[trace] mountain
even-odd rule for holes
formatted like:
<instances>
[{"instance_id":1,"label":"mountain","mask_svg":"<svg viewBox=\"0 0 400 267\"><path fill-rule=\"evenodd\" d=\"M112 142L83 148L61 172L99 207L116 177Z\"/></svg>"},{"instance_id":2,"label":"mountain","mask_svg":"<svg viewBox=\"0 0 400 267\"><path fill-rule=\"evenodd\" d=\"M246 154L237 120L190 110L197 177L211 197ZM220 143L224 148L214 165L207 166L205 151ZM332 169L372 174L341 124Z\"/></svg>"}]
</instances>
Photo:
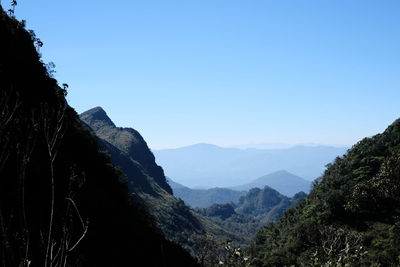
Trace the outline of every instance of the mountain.
<instances>
[{"instance_id":1,"label":"mountain","mask_svg":"<svg viewBox=\"0 0 400 267\"><path fill-rule=\"evenodd\" d=\"M258 266L398 266L400 251L400 199L399 195L400 185L400 118L387 128L382 134L378 134L370 138L366 138L356 144L342 157L336 159L333 163L329 165L323 176L317 181L308 197L299 202L297 206L288 210L276 225L267 225L259 231L249 250L252 264Z\"/></svg>"},{"instance_id":2,"label":"mountain","mask_svg":"<svg viewBox=\"0 0 400 267\"><path fill-rule=\"evenodd\" d=\"M175 196L180 198L188 205L192 207L198 207L202 208L210 206L214 204L220 204L224 203L237 202L241 196L245 195L247 193L244 191L237 191L225 188L196 189L184 188L173 189Z\"/></svg>"},{"instance_id":3,"label":"mountain","mask_svg":"<svg viewBox=\"0 0 400 267\"><path fill-rule=\"evenodd\" d=\"M164 170L168 177L173 177L175 181L186 185L192 188L199 186L208 188L215 187L231 187L247 183L256 177L260 177L268 173L284 170L297 175L311 181L323 174L326 165L331 162L338 156L342 155L346 152L347 148L342 147L316 146L298 146L285 149L252 149L224 148L208 144L198 144L174 149L153 150L157 162Z\"/></svg>"},{"instance_id":4,"label":"mountain","mask_svg":"<svg viewBox=\"0 0 400 267\"><path fill-rule=\"evenodd\" d=\"M261 215L265 215L268 219L272 218L279 217L283 215L283 211L292 204L291 199L281 194L277 191L267 186L262 189L258 188L254 188L250 190L246 196L241 197L237 205L235 210L240 214L245 214L257 216ZM273 215L268 213L272 211Z\"/></svg>"},{"instance_id":5,"label":"mountain","mask_svg":"<svg viewBox=\"0 0 400 267\"><path fill-rule=\"evenodd\" d=\"M232 187L232 189L237 190L249 190L252 188L262 188L267 185L268 186L287 196L292 196L297 193L301 191L308 193L311 188L311 182L304 179L300 177L283 170L281 170L258 178L251 182L240 186Z\"/></svg>"},{"instance_id":6,"label":"mountain","mask_svg":"<svg viewBox=\"0 0 400 267\"><path fill-rule=\"evenodd\" d=\"M241 196L245 195L247 193L244 191L238 191L225 188L196 189L192 189L185 186L181 184L175 182L171 179L167 177L167 182L171 187L173 191L173 195L181 199L188 205L194 208L203 208L208 207L214 204L220 204L233 202L237 202Z\"/></svg>"},{"instance_id":7,"label":"mountain","mask_svg":"<svg viewBox=\"0 0 400 267\"><path fill-rule=\"evenodd\" d=\"M147 174L153 178L158 185L168 193L172 193L172 190L166 181L164 174L163 169L155 163L155 159L153 154L149 149L143 137L135 130L131 128L117 128L101 107L97 107L81 114L80 119L84 122L89 125L99 138L111 144L127 155L134 161L140 164L140 165Z\"/></svg>"},{"instance_id":8,"label":"mountain","mask_svg":"<svg viewBox=\"0 0 400 267\"><path fill-rule=\"evenodd\" d=\"M171 179L167 177L166 178L167 182L173 191L177 190L175 189L187 188L189 188L185 186L176 182Z\"/></svg>"},{"instance_id":9,"label":"mountain","mask_svg":"<svg viewBox=\"0 0 400 267\"><path fill-rule=\"evenodd\" d=\"M241 196L237 203L214 204L209 207L201 209L199 207L196 211L206 216L207 216L219 225L236 233L240 233L247 237L253 236L259 228L267 223L273 222L280 218L288 208L298 203L299 200L303 199L307 195L303 192L298 192L292 199L281 194L277 191L267 186L262 189L258 188L251 189L248 193L243 196Z\"/></svg>"},{"instance_id":10,"label":"mountain","mask_svg":"<svg viewBox=\"0 0 400 267\"><path fill-rule=\"evenodd\" d=\"M120 167L125 176L128 183L130 192L135 195L137 199L146 204L150 213L154 216L157 226L168 239L183 245L190 250L192 249L193 239L193 235L198 235L211 234L222 239L229 239L240 240L240 238L228 232L199 215L185 205L182 200L175 198L172 194L172 190L165 177L162 168L156 164L154 156L148 147L144 139L136 130L129 128L116 127L104 110L100 107L96 107L85 112L80 115L81 120L97 135L106 153L110 155L112 161L116 166Z\"/></svg>"},{"instance_id":11,"label":"mountain","mask_svg":"<svg viewBox=\"0 0 400 267\"><path fill-rule=\"evenodd\" d=\"M3 266L197 266L196 261L180 246L164 238L155 227L149 214L143 204L133 200L124 177L112 164L108 156L102 152L97 139L80 121L77 114L66 102L66 84L60 87L36 51L43 45L33 32L25 30L25 23L7 15L0 4L0 185L0 261ZM151 166L147 166L150 172Z\"/></svg>"}]
</instances>

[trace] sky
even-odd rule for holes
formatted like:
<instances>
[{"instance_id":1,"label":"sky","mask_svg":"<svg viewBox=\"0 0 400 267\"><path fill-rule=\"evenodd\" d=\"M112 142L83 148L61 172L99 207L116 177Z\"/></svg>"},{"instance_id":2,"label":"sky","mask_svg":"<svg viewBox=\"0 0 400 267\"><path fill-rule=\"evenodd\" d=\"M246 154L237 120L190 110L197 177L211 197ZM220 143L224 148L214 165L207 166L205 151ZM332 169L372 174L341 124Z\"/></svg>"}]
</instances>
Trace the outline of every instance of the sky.
<instances>
[{"instance_id":1,"label":"sky","mask_svg":"<svg viewBox=\"0 0 400 267\"><path fill-rule=\"evenodd\" d=\"M264 143L282 143L289 144L310 143L344 145L349 146L363 138L381 132L400 115L400 0L335 0L246 0L118 1L57 1L43 0L27 1L19 0L15 13L18 18L27 20L27 29L33 29L44 44L41 50L45 62L55 62L58 83L69 83L68 102L79 113L96 106L102 106L117 126L132 127L141 133L152 149L177 147L197 143L209 143L225 146Z\"/></svg>"}]
</instances>

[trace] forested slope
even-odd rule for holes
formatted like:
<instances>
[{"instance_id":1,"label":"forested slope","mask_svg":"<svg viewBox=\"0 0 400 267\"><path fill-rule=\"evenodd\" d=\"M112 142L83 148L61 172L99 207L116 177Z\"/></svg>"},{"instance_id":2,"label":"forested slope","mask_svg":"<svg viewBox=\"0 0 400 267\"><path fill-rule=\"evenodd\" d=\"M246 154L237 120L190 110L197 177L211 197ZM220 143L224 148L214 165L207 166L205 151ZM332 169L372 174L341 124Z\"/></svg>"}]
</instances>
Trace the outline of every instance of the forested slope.
<instances>
[{"instance_id":1,"label":"forested slope","mask_svg":"<svg viewBox=\"0 0 400 267\"><path fill-rule=\"evenodd\" d=\"M310 195L297 206L288 210L278 224L264 227L258 234L251 248L251 252L254 266L288 266L292 265L301 266L398 266L400 251L400 154L400 120L397 120L382 133L363 140L358 143L342 157L336 159L328 168L324 174L315 185Z\"/></svg>"},{"instance_id":2,"label":"forested slope","mask_svg":"<svg viewBox=\"0 0 400 267\"><path fill-rule=\"evenodd\" d=\"M2 266L186 266L196 266L195 261L179 246L168 241L155 230L151 217L142 205L133 203L128 192L128 188L120 173L112 165L108 157L100 151L97 140L81 123L76 113L65 101L66 85L62 89L52 77L37 53L43 43L31 32L24 30L24 24L10 17L0 8L0 184L0 258Z\"/></svg>"},{"instance_id":3,"label":"forested slope","mask_svg":"<svg viewBox=\"0 0 400 267\"><path fill-rule=\"evenodd\" d=\"M142 136L136 130L129 128L116 127L103 109L98 106L85 112L80 115L81 120L89 126L100 139L102 145L110 156L114 164L121 168L127 179L130 193L136 196L136 198L146 204L151 214L155 217L155 221L158 227L167 238L185 246L195 254L197 252L192 250L195 241L193 236L210 234L222 240L238 240L242 239L231 233L216 225L204 217L196 213L184 204L182 200L176 198L172 195L172 191L166 180L162 168L156 164L155 159Z\"/></svg>"}]
</instances>

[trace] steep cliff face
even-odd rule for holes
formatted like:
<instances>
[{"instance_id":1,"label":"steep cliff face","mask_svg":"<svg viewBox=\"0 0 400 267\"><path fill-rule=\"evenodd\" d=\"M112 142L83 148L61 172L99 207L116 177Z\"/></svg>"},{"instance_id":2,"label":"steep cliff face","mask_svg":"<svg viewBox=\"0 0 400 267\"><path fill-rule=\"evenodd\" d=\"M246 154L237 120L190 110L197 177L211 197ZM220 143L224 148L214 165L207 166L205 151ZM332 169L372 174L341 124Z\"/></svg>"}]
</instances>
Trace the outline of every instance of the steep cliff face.
<instances>
[{"instance_id":1,"label":"steep cliff face","mask_svg":"<svg viewBox=\"0 0 400 267\"><path fill-rule=\"evenodd\" d=\"M142 136L135 130L131 128L117 128L101 107L96 107L81 114L80 119L90 126L99 138L111 144L129 156L133 160L138 162L149 175L156 181L159 186L172 195L172 190L166 181L162 168L155 163L155 159L153 153L151 152Z\"/></svg>"},{"instance_id":2,"label":"steep cliff face","mask_svg":"<svg viewBox=\"0 0 400 267\"><path fill-rule=\"evenodd\" d=\"M52 79L37 52L34 45L37 41L32 33L26 31L23 24L6 15L0 5L0 182L0 261L3 266L101 266L188 266L196 266L195 261L181 247L166 240L154 227L148 213L141 205L132 202L124 179L120 172L113 167L108 157L100 151L97 140L82 124L74 110L66 102L64 89L59 87L56 80Z\"/></svg>"},{"instance_id":3,"label":"steep cliff face","mask_svg":"<svg viewBox=\"0 0 400 267\"><path fill-rule=\"evenodd\" d=\"M103 109L98 106L81 114L80 117L83 122L87 124L99 138L99 140L105 150L110 156L114 164L121 168L126 177L131 193L146 204L151 214L155 217L158 228L164 233L167 238L185 246L190 250L193 244L193 236L207 234L211 234L224 240L228 239L232 240L241 240L242 239L216 225L204 217L196 213L184 204L182 200L176 198L172 195L172 191L166 180L162 168L156 164L155 159L141 135L135 129L116 127Z\"/></svg>"}]
</instances>

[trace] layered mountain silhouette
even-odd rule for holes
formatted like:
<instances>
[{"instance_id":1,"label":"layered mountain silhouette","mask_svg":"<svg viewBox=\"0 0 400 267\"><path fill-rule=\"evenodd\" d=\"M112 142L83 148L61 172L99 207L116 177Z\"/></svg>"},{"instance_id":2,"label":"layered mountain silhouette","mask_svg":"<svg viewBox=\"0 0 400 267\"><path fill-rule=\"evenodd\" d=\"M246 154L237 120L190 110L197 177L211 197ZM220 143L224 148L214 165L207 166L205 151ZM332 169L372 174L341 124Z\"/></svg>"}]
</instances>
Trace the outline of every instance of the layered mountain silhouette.
<instances>
[{"instance_id":1,"label":"layered mountain silhouette","mask_svg":"<svg viewBox=\"0 0 400 267\"><path fill-rule=\"evenodd\" d=\"M173 195L181 199L188 205L192 207L196 207L203 208L208 207L214 204L220 204L233 202L237 202L241 196L245 195L247 193L244 191L239 191L226 188L221 188L199 189L192 189L175 182L168 178L168 182L171 186L173 191Z\"/></svg>"},{"instance_id":2,"label":"layered mountain silhouette","mask_svg":"<svg viewBox=\"0 0 400 267\"><path fill-rule=\"evenodd\" d=\"M252 236L261 226L275 221L280 218L289 207L297 204L299 200L303 199L307 195L303 192L299 192L290 198L281 194L277 191L270 187L266 186L263 188L253 188L246 194L240 197L237 203L214 204L209 207L201 209L197 209L198 212L212 219L216 223L232 231L241 233L246 236Z\"/></svg>"},{"instance_id":3,"label":"layered mountain silhouette","mask_svg":"<svg viewBox=\"0 0 400 267\"><path fill-rule=\"evenodd\" d=\"M295 207L287 211L277 224L264 227L258 233L251 247L251 256L256 266L383 266L398 266L400 251L400 197L399 193L400 185L400 119L398 119L382 133L362 140L356 144L342 157L336 159L333 163L329 165L323 176L317 181L309 195Z\"/></svg>"},{"instance_id":4,"label":"layered mountain silhouette","mask_svg":"<svg viewBox=\"0 0 400 267\"><path fill-rule=\"evenodd\" d=\"M304 179L300 177L283 170L281 170L261 177L256 179L249 183L240 186L232 187L232 189L237 190L249 190L253 188L264 188L264 186L268 186L278 191L278 192L287 196L292 196L301 191L308 193L311 188L311 182Z\"/></svg>"},{"instance_id":5,"label":"layered mountain silhouette","mask_svg":"<svg viewBox=\"0 0 400 267\"><path fill-rule=\"evenodd\" d=\"M98 136L105 150L110 156L113 164L120 167L122 171L125 175L131 192L138 199L147 205L150 212L156 219L157 226L165 235L169 239L179 243L185 245L189 248L194 234L212 234L223 239L240 239L240 238L224 230L188 208L183 202L172 195L172 190L165 177L162 168L155 163L155 159L153 154L140 134L135 130L131 128L126 128L116 127L104 110L100 107L96 107L85 112L80 115L81 120Z\"/></svg>"},{"instance_id":6,"label":"layered mountain silhouette","mask_svg":"<svg viewBox=\"0 0 400 267\"><path fill-rule=\"evenodd\" d=\"M102 152L96 137L83 126L76 113L66 102L66 85L60 87L52 77L36 49L42 46L33 31L24 30L25 24L7 15L0 5L0 184L0 261L2 266L177 266L197 266L196 261L180 246L167 240L154 226L151 217L142 204L133 201L123 176L111 163L109 157ZM160 171L156 166L145 163L149 153L142 151L134 156L136 160L143 162L144 166L136 171L153 173L162 190L166 192L170 189L161 179ZM105 121L105 125L110 125L110 121Z\"/></svg>"},{"instance_id":7,"label":"layered mountain silhouette","mask_svg":"<svg viewBox=\"0 0 400 267\"><path fill-rule=\"evenodd\" d=\"M193 189L198 186L207 188L216 187L231 187L247 183L256 177L258 177L281 170L285 170L299 176L311 181L315 179L321 175L325 169L327 164L331 162L338 156L342 155L346 152L347 148L341 147L317 146L298 146L286 149L250 149L225 148L207 144L198 144L190 146L174 149L154 150L157 162L164 170L168 177L172 177L175 181L186 185Z\"/></svg>"},{"instance_id":8,"label":"layered mountain silhouette","mask_svg":"<svg viewBox=\"0 0 400 267\"><path fill-rule=\"evenodd\" d=\"M184 188L189 188L185 186L172 180L171 178L167 177L166 178L167 182L170 186L173 191L177 189Z\"/></svg>"}]
</instances>

